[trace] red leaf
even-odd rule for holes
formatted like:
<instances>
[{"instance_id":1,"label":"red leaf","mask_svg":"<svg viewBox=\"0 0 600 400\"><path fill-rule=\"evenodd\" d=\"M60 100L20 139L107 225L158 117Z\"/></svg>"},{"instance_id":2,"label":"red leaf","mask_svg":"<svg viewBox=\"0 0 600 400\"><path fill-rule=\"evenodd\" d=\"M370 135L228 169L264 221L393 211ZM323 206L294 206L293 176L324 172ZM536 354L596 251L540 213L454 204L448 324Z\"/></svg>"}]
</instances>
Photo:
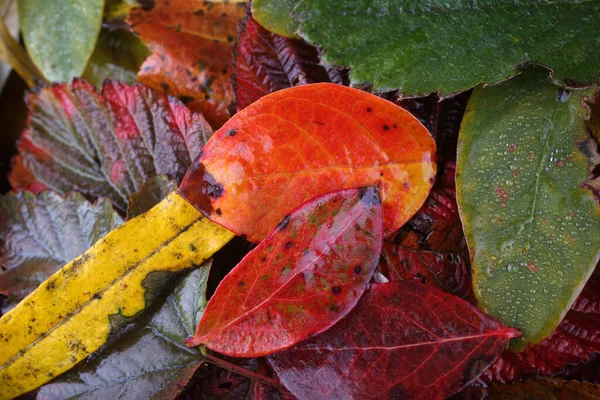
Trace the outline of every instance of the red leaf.
<instances>
[{"instance_id":1,"label":"red leaf","mask_svg":"<svg viewBox=\"0 0 600 400\"><path fill-rule=\"evenodd\" d=\"M265 29L256 22L250 15L240 25L239 41L234 50L234 70L233 85L238 111L270 93L293 86L318 82L327 82L331 80L325 68L319 62L317 50L312 46L301 40L286 38L275 34Z\"/></svg>"},{"instance_id":2,"label":"red leaf","mask_svg":"<svg viewBox=\"0 0 600 400\"><path fill-rule=\"evenodd\" d=\"M143 63L138 76L138 81L156 90L182 97L196 99L195 110L202 109L203 113L214 126L219 126L228 119L227 106L234 100L230 83L233 42L237 32L237 24L244 14L245 3L221 2L209 2L201 0L155 0L151 8L132 8L126 20L154 53Z\"/></svg>"},{"instance_id":3,"label":"red leaf","mask_svg":"<svg viewBox=\"0 0 600 400\"><path fill-rule=\"evenodd\" d=\"M429 286L406 282L392 282L384 284L374 284L350 315L326 332L283 352L268 357L281 381L293 394L302 399L311 399L317 392L321 398L333 399L359 398L364 399L438 399L455 393L473 380L494 361L505 348L510 338L518 337L518 331L505 327L467 302Z\"/></svg>"},{"instance_id":4,"label":"red leaf","mask_svg":"<svg viewBox=\"0 0 600 400\"><path fill-rule=\"evenodd\" d=\"M236 357L257 357L287 348L316 333L326 330L350 311L364 292L377 264L382 244L382 209L377 188L370 187L362 189L348 189L319 197L294 211L262 242L243 259L222 281L210 301L193 337L187 343L190 347L203 343L213 350Z\"/></svg>"},{"instance_id":5,"label":"red leaf","mask_svg":"<svg viewBox=\"0 0 600 400\"><path fill-rule=\"evenodd\" d=\"M108 196L119 210L124 210L131 194L136 192L144 182L158 174L165 174L171 179L180 180L212 132L211 128L200 114L192 114L182 103L140 85L129 86L115 81L107 81L103 86L101 93L85 81L77 79L70 85L58 84L28 95L28 103L30 111L27 128L20 139L18 147L20 154L14 161L10 179L15 189L31 190L35 192L47 187L59 193L77 191L90 198Z\"/></svg>"},{"instance_id":6,"label":"red leaf","mask_svg":"<svg viewBox=\"0 0 600 400\"><path fill-rule=\"evenodd\" d=\"M435 144L425 128L408 112L392 103L362 91L333 84L323 83L295 87L267 95L238 113L221 128L207 144L180 186L180 194L212 220L239 234L245 234L251 242L259 242L294 208L318 195L337 189L381 183L384 216L384 232L386 236L394 232L420 208L428 194L434 179L436 167L434 162Z\"/></svg>"},{"instance_id":7,"label":"red leaf","mask_svg":"<svg viewBox=\"0 0 600 400\"><path fill-rule=\"evenodd\" d=\"M514 353L507 351L479 379L486 383L497 381L504 383L513 381L519 378L538 374L551 375L557 374L563 371L567 365L587 361L596 353L600 352L600 270L598 267L595 273L591 276L583 290L561 323L551 335L540 343L521 353Z\"/></svg>"}]
</instances>

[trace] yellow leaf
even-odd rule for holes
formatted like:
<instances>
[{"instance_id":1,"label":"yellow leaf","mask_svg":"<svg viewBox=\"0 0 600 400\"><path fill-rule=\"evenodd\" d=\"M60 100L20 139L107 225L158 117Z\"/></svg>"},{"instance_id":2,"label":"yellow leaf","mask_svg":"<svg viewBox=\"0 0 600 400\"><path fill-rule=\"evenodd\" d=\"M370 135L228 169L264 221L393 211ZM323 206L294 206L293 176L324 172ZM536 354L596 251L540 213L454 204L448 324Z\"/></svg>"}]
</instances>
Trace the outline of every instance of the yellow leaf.
<instances>
[{"instance_id":1,"label":"yellow leaf","mask_svg":"<svg viewBox=\"0 0 600 400\"><path fill-rule=\"evenodd\" d=\"M36 388L72 367L106 342L116 321L135 316L144 309L152 288L149 281L159 281L167 273L175 273L198 266L235 236L229 231L203 217L196 209L175 193L171 193L167 198L147 212L131 220L108 234L82 255L70 262L46 281L17 306L0 319L0 399L9 399Z\"/></svg>"}]
</instances>

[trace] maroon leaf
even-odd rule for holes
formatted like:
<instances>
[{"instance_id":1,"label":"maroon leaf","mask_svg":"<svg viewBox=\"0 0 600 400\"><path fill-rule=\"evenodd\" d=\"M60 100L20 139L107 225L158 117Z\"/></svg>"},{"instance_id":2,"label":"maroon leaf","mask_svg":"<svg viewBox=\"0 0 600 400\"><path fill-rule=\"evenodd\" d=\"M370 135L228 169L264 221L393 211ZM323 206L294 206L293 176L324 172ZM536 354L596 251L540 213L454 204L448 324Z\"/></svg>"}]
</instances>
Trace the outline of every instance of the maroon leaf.
<instances>
[{"instance_id":1,"label":"maroon leaf","mask_svg":"<svg viewBox=\"0 0 600 400\"><path fill-rule=\"evenodd\" d=\"M483 374L480 380L486 382L498 381L503 383L510 382L523 377L539 374L552 375L562 372L567 365L589 360L594 353L600 352L600 271L598 267L595 272L590 278L580 295L555 331L546 339L522 353L514 353L507 351Z\"/></svg>"},{"instance_id":2,"label":"maroon leaf","mask_svg":"<svg viewBox=\"0 0 600 400\"><path fill-rule=\"evenodd\" d=\"M113 81L104 84L102 93L98 93L94 87L84 81L76 79L71 85L60 84L29 94L28 100L30 112L28 126L19 142L20 157L16 159L10 178L13 188L37 190L47 187L61 193L73 190L92 198L108 196L119 210L124 211L130 195L140 189L141 184L158 174L164 174L170 179L180 180L191 163L212 133L212 129L200 114L193 114L180 102L139 85L130 86Z\"/></svg>"},{"instance_id":3,"label":"maroon leaf","mask_svg":"<svg viewBox=\"0 0 600 400\"><path fill-rule=\"evenodd\" d=\"M328 82L343 83L343 72L331 69L330 74L319 62L317 50L312 46L301 40L285 38L268 31L259 25L251 16L247 16L245 20L240 24L238 43L234 50L234 70L233 85L238 111L246 107L263 96L278 90L309 83L322 82Z\"/></svg>"},{"instance_id":4,"label":"maroon leaf","mask_svg":"<svg viewBox=\"0 0 600 400\"><path fill-rule=\"evenodd\" d=\"M348 189L321 196L305 204L285 218L273 232L241 261L221 283L212 297L193 337L187 343L190 347L204 343L211 349L231 356L252 357L264 355L287 348L312 335L328 329L350 311L364 292L377 264L382 244L382 209L378 189L369 187L361 189Z\"/></svg>"},{"instance_id":5,"label":"maroon leaf","mask_svg":"<svg viewBox=\"0 0 600 400\"><path fill-rule=\"evenodd\" d=\"M317 392L321 398L333 399L359 398L364 399L438 399L455 393L475 379L489 366L506 347L509 340L520 335L515 329L507 328L469 303L432 287L411 282L392 282L383 284L374 284L350 315L326 332L283 352L268 357L281 381L293 394L302 399L311 399Z\"/></svg>"}]
</instances>

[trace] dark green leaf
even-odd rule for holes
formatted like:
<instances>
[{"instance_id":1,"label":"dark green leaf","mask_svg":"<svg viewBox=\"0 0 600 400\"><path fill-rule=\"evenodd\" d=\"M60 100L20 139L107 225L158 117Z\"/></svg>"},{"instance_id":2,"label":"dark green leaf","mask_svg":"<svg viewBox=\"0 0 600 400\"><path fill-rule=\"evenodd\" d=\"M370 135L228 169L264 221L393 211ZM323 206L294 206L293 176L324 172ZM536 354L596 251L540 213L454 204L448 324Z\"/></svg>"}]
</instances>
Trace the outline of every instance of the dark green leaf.
<instances>
[{"instance_id":1,"label":"dark green leaf","mask_svg":"<svg viewBox=\"0 0 600 400\"><path fill-rule=\"evenodd\" d=\"M196 350L188 349L183 342L194 333L195 327L206 307L205 291L210 268L210 262L192 272L178 283L174 291L161 306L147 311L147 318L142 317L128 332L99 351L74 369L41 388L37 399L57 399L74 398L99 399L174 399L190 380L202 361L201 354Z\"/></svg>"},{"instance_id":2,"label":"dark green leaf","mask_svg":"<svg viewBox=\"0 0 600 400\"><path fill-rule=\"evenodd\" d=\"M101 198L94 204L88 202L79 193L71 193L64 197L49 191L36 196L28 192L21 192L0 197L0 264L5 271L0 271L0 292L9 296L4 308L4 313L9 310L47 278L70 260L80 255L108 232L122 224L122 219L112 208L111 203L106 199Z\"/></svg>"},{"instance_id":3,"label":"dark green leaf","mask_svg":"<svg viewBox=\"0 0 600 400\"><path fill-rule=\"evenodd\" d=\"M472 259L473 283L479 306L486 312L500 319L505 325L515 327L523 332L524 338L520 344L513 344L515 349L541 341L555 329L575 300L590 276L600 256L600 212L591 192L584 185L588 176L588 157L579 149L591 140L585 126L586 109L581 105L582 96L591 94L590 90L567 92L550 84L544 70L534 69L501 85L476 89L469 101L460 132L457 171L457 198Z\"/></svg>"},{"instance_id":4,"label":"dark green leaf","mask_svg":"<svg viewBox=\"0 0 600 400\"><path fill-rule=\"evenodd\" d=\"M101 26L104 7L104 0L72 0L68 1L52 0L18 0L20 21L24 40L28 51L33 61L47 79L53 82L69 82L75 77L81 76L93 52Z\"/></svg>"},{"instance_id":5,"label":"dark green leaf","mask_svg":"<svg viewBox=\"0 0 600 400\"><path fill-rule=\"evenodd\" d=\"M390 0L382 1L362 0L339 2L328 0L308 0L292 2L288 0L270 0L277 12L286 15L281 9L288 4L288 13L293 10L295 19L300 23L300 35L308 41L324 49L324 60L329 64L351 67L351 82L355 85L369 83L378 91L398 89L405 95L421 95L437 91L445 95L466 90L482 82L489 83L501 81L515 74L519 64L531 63L552 67L554 82L574 81L588 83L600 77L600 56L596 33L600 28L600 3L596 1L572 0L557 1L549 0L528 1L492 0L475 2L470 0L441 1L435 0Z\"/></svg>"}]
</instances>

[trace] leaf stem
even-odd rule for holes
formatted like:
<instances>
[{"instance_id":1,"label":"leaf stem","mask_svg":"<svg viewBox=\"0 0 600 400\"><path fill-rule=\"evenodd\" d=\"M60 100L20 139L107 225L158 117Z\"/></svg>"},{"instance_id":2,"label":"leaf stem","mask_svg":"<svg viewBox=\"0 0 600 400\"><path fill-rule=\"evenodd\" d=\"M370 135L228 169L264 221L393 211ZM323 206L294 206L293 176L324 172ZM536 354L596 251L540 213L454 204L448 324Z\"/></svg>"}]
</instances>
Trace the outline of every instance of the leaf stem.
<instances>
[{"instance_id":1,"label":"leaf stem","mask_svg":"<svg viewBox=\"0 0 600 400\"><path fill-rule=\"evenodd\" d=\"M34 87L37 81L48 82L33 63L25 50L10 34L3 20L0 17L0 58L7 62L22 78L30 88Z\"/></svg>"},{"instance_id":2,"label":"leaf stem","mask_svg":"<svg viewBox=\"0 0 600 400\"><path fill-rule=\"evenodd\" d=\"M226 361L206 352L203 356L207 361L215 365L248 378L270 386L274 387L278 389L287 390L282 385L273 379L258 373L251 371L247 369Z\"/></svg>"}]
</instances>

